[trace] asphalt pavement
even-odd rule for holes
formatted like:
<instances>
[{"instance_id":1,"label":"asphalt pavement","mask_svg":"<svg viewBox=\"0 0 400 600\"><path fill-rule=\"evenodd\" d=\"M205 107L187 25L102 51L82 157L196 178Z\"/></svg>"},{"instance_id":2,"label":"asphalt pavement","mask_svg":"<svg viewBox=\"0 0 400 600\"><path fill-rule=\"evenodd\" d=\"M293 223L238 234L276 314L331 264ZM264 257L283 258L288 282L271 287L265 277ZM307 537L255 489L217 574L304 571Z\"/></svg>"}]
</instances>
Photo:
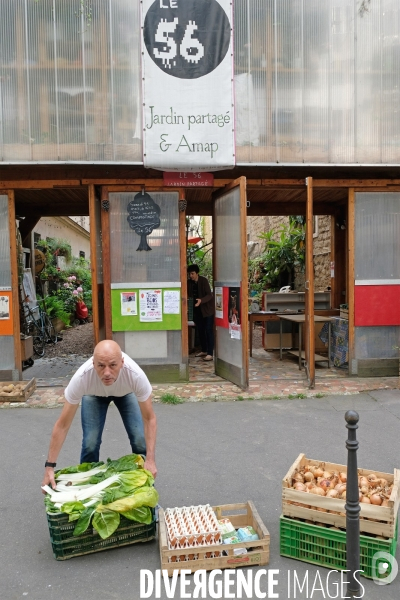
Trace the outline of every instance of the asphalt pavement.
<instances>
[{"instance_id":1,"label":"asphalt pavement","mask_svg":"<svg viewBox=\"0 0 400 600\"><path fill-rule=\"evenodd\" d=\"M345 444L347 437L344 416L347 409L356 409L360 415L358 463L360 467L389 472L400 465L400 390L378 390L355 395L325 396L321 398L184 403L177 405L154 404L158 422L157 463L159 472L156 482L162 507L169 507L205 504L227 504L252 500L271 535L271 553L269 567L251 567L254 574L261 569L277 570L273 577L279 582L273 590L280 599L344 597L334 584L340 578L328 577L329 570L317 566L281 557L279 553L279 517L281 513L282 479L300 452L311 458L344 464L347 460ZM0 540L0 600L138 600L145 591L140 585L140 570L155 571L160 568L158 541L132 545L62 561L54 560L40 487L51 430L60 409L38 410L20 408L1 410L0 443L2 466L0 494L1 531ZM117 458L131 451L117 409L110 407L103 438L101 458ZM78 416L73 424L58 460L59 468L79 462L81 434ZM400 596L400 574L390 585L378 586L372 580L361 578L366 598L374 600L397 600ZM302 580L308 570L310 585L294 596L288 585L294 573ZM169 596L162 585L160 596L155 593L147 597L174 598L193 597L180 593L179 586L175 594ZM204 597L234 597L227 592L214 596L211 587ZM192 577L185 593L191 594L194 588ZM318 573L323 585L314 585ZM259 598L253 589L252 598Z\"/></svg>"}]
</instances>

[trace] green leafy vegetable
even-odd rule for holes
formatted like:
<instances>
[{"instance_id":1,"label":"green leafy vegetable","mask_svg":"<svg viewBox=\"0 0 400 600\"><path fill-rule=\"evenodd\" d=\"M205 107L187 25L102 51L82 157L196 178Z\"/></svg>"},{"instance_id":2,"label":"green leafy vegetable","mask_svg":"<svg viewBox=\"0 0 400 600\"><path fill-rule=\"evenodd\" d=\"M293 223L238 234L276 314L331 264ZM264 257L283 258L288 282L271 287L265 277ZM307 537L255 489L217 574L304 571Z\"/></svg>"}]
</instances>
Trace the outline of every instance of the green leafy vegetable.
<instances>
[{"instance_id":1,"label":"green leafy vegetable","mask_svg":"<svg viewBox=\"0 0 400 600\"><path fill-rule=\"evenodd\" d=\"M118 527L120 522L120 516L117 512L110 510L105 510L100 513L96 512L93 516L92 523L93 527L97 530L102 539L106 539L114 533Z\"/></svg>"},{"instance_id":2,"label":"green leafy vegetable","mask_svg":"<svg viewBox=\"0 0 400 600\"><path fill-rule=\"evenodd\" d=\"M145 524L151 524L152 522L153 516L152 512L150 508L146 506L135 508L125 512L121 513L121 514L128 519Z\"/></svg>"},{"instance_id":3,"label":"green leafy vegetable","mask_svg":"<svg viewBox=\"0 0 400 600\"><path fill-rule=\"evenodd\" d=\"M47 513L54 513L62 512L69 515L69 521L76 521L73 536L81 536L91 524L104 540L113 534L120 524L120 514L133 521L146 524L152 523L153 513L152 509L158 504L158 492L153 488L154 480L152 473L143 468L144 460L140 455L130 454L115 460L108 459L106 463L86 463L58 471L56 491L47 486L42 487L47 492L45 502Z\"/></svg>"},{"instance_id":4,"label":"green leafy vegetable","mask_svg":"<svg viewBox=\"0 0 400 600\"><path fill-rule=\"evenodd\" d=\"M58 470L56 473L56 477L59 475L64 474L68 474L86 472L96 467L104 465L104 462L94 462L92 463L82 463L78 465L65 468L66 469Z\"/></svg>"},{"instance_id":5,"label":"green leafy vegetable","mask_svg":"<svg viewBox=\"0 0 400 600\"><path fill-rule=\"evenodd\" d=\"M93 514L95 511L95 506L91 506L84 509L81 514L74 529L73 534L74 536L78 536L85 532L88 528Z\"/></svg>"}]
</instances>

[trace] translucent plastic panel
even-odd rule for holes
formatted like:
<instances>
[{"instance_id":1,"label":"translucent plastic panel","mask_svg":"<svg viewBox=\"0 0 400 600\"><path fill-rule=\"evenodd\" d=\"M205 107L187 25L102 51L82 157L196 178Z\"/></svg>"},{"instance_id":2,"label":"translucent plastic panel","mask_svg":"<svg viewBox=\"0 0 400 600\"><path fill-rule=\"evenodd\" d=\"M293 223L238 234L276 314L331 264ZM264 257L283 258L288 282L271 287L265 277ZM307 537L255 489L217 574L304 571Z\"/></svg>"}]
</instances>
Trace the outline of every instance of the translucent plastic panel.
<instances>
[{"instance_id":1,"label":"translucent plastic panel","mask_svg":"<svg viewBox=\"0 0 400 600\"><path fill-rule=\"evenodd\" d=\"M399 355L398 347L400 346L400 327L389 326L387 327L355 327L355 359L380 358L397 358Z\"/></svg>"},{"instance_id":2,"label":"translucent plastic panel","mask_svg":"<svg viewBox=\"0 0 400 600\"><path fill-rule=\"evenodd\" d=\"M14 338L11 336L0 336L0 370L15 370L14 345ZM14 372L18 375L18 370Z\"/></svg>"},{"instance_id":3,"label":"translucent plastic panel","mask_svg":"<svg viewBox=\"0 0 400 600\"><path fill-rule=\"evenodd\" d=\"M127 218L129 213L127 209L129 202L134 200L136 193L110 194L110 223L111 245L111 283L170 282L180 282L179 214L178 209L178 194L174 192L160 193L151 191L150 195L153 200L160 208L160 226L147 236L147 242L152 251L137 251L142 237L130 228Z\"/></svg>"},{"instance_id":4,"label":"translucent plastic panel","mask_svg":"<svg viewBox=\"0 0 400 600\"><path fill-rule=\"evenodd\" d=\"M355 279L360 280L400 279L400 193L356 193L355 208L356 221L355 226Z\"/></svg>"},{"instance_id":5,"label":"translucent plastic panel","mask_svg":"<svg viewBox=\"0 0 400 600\"><path fill-rule=\"evenodd\" d=\"M0 287L11 287L11 276L10 253L10 242L8 220L8 196L2 195L0 197Z\"/></svg>"},{"instance_id":6,"label":"translucent plastic panel","mask_svg":"<svg viewBox=\"0 0 400 600\"><path fill-rule=\"evenodd\" d=\"M400 98L400 3L396 0L370 0L366 13L360 14L361 3L348 0L234 0L234 41L237 159L238 163L320 163L324 164L379 163L398 164L400 159L400 120L397 115ZM142 162L139 2L124 0L0 0L0 161L89 161Z\"/></svg>"},{"instance_id":7,"label":"translucent plastic panel","mask_svg":"<svg viewBox=\"0 0 400 600\"><path fill-rule=\"evenodd\" d=\"M139 3L125 0L3 0L0 4L0 143L2 150L1 160L101 161L120 160L141 161L140 124L137 120L140 94L139 81L140 62L139 25Z\"/></svg>"},{"instance_id":8,"label":"translucent plastic panel","mask_svg":"<svg viewBox=\"0 0 400 600\"><path fill-rule=\"evenodd\" d=\"M236 282L241 281L241 237L240 200L240 190L236 188L216 201L215 210L216 217L214 221L215 237L217 246L220 251L215 252L215 281Z\"/></svg>"},{"instance_id":9,"label":"translucent plastic panel","mask_svg":"<svg viewBox=\"0 0 400 600\"><path fill-rule=\"evenodd\" d=\"M162 365L173 364L177 365L181 364L182 354L181 331L136 331L134 332L113 332L113 338L129 356L142 365L151 365L158 364Z\"/></svg>"},{"instance_id":10,"label":"translucent plastic panel","mask_svg":"<svg viewBox=\"0 0 400 600\"><path fill-rule=\"evenodd\" d=\"M220 327L217 327L216 346L216 355L225 362L240 368L243 368L243 356L242 343L237 342L233 343L228 329Z\"/></svg>"}]
</instances>

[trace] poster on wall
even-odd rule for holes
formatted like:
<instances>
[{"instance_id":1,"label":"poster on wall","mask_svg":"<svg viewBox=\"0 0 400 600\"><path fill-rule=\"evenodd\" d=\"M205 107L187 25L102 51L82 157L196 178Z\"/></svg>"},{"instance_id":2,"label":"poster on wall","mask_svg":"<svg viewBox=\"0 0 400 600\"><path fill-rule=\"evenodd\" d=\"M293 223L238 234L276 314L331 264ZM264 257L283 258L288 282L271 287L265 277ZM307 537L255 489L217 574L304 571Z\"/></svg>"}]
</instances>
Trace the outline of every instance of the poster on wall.
<instances>
[{"instance_id":1,"label":"poster on wall","mask_svg":"<svg viewBox=\"0 0 400 600\"><path fill-rule=\"evenodd\" d=\"M162 321L162 294L160 289L146 289L144 290L139 290L139 304L140 322L153 322Z\"/></svg>"},{"instance_id":2,"label":"poster on wall","mask_svg":"<svg viewBox=\"0 0 400 600\"><path fill-rule=\"evenodd\" d=\"M125 292L121 293L121 316L133 316L137 315L137 295L136 290L132 292Z\"/></svg>"},{"instance_id":3,"label":"poster on wall","mask_svg":"<svg viewBox=\"0 0 400 600\"><path fill-rule=\"evenodd\" d=\"M10 318L10 299L9 297L4 295L0 295L0 320L9 320Z\"/></svg>"},{"instance_id":4,"label":"poster on wall","mask_svg":"<svg viewBox=\"0 0 400 600\"><path fill-rule=\"evenodd\" d=\"M214 291L215 301L215 317L219 319L223 319L223 288L221 287L215 287Z\"/></svg>"},{"instance_id":5,"label":"poster on wall","mask_svg":"<svg viewBox=\"0 0 400 600\"><path fill-rule=\"evenodd\" d=\"M180 314L180 291L172 291L164 290L164 301L163 310L164 314Z\"/></svg>"},{"instance_id":6,"label":"poster on wall","mask_svg":"<svg viewBox=\"0 0 400 600\"><path fill-rule=\"evenodd\" d=\"M240 287L229 287L228 310L228 320L230 324L237 325L241 325L240 299Z\"/></svg>"},{"instance_id":7,"label":"poster on wall","mask_svg":"<svg viewBox=\"0 0 400 600\"><path fill-rule=\"evenodd\" d=\"M143 0L141 4L142 48L143 147L143 166L167 171L208 171L231 168L235 165L233 71L233 45L232 41L233 21L231 0Z\"/></svg>"}]
</instances>

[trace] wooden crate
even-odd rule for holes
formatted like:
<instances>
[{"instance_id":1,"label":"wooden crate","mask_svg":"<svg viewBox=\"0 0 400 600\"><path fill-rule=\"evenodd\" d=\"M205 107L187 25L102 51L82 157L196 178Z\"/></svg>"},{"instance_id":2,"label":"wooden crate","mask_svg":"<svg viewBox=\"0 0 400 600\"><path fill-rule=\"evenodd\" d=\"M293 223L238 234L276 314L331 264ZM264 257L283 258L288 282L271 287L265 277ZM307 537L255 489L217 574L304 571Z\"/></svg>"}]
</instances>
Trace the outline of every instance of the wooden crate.
<instances>
[{"instance_id":1,"label":"wooden crate","mask_svg":"<svg viewBox=\"0 0 400 600\"><path fill-rule=\"evenodd\" d=\"M329 524L341 528L346 528L345 501L299 491L291 488L293 475L296 469L307 464L314 465L319 465L324 469L329 471L336 470L340 472L347 472L347 467L343 465L310 459L304 454L300 454L285 476L282 483L282 510L284 516L309 520L319 523ZM386 478L389 483L394 483L393 490L390 498L388 507L384 507L360 503L360 531L370 533L388 538L394 538L399 501L400 470L394 468L394 475L377 471L358 468L358 474L366 476L374 472L378 477ZM330 512L321 512L318 508L327 510Z\"/></svg>"},{"instance_id":2,"label":"wooden crate","mask_svg":"<svg viewBox=\"0 0 400 600\"><path fill-rule=\"evenodd\" d=\"M13 385L22 384L24 387L16 393L12 393L8 394L0 392L0 402L25 402L32 394L36 388L36 378L32 378L29 382L25 381L14 381L0 382L0 389L4 386L12 384Z\"/></svg>"},{"instance_id":3,"label":"wooden crate","mask_svg":"<svg viewBox=\"0 0 400 600\"><path fill-rule=\"evenodd\" d=\"M231 504L212 507L218 519L229 518L235 528L251 526L255 529L260 539L255 541L243 542L235 544L218 544L193 548L168 550L167 533L164 511L159 509L159 541L161 564L161 568L167 571L169 576L173 575L174 571L187 570L193 572L201 569L207 570L243 567L258 565L267 565L269 561L269 555L270 535L258 514L253 503L249 500L247 503ZM176 562L176 558L180 555L196 553L197 559ZM248 553L241 555L235 555L234 550L238 548L246 548ZM227 555L208 558L206 554L223 552Z\"/></svg>"}]
</instances>

